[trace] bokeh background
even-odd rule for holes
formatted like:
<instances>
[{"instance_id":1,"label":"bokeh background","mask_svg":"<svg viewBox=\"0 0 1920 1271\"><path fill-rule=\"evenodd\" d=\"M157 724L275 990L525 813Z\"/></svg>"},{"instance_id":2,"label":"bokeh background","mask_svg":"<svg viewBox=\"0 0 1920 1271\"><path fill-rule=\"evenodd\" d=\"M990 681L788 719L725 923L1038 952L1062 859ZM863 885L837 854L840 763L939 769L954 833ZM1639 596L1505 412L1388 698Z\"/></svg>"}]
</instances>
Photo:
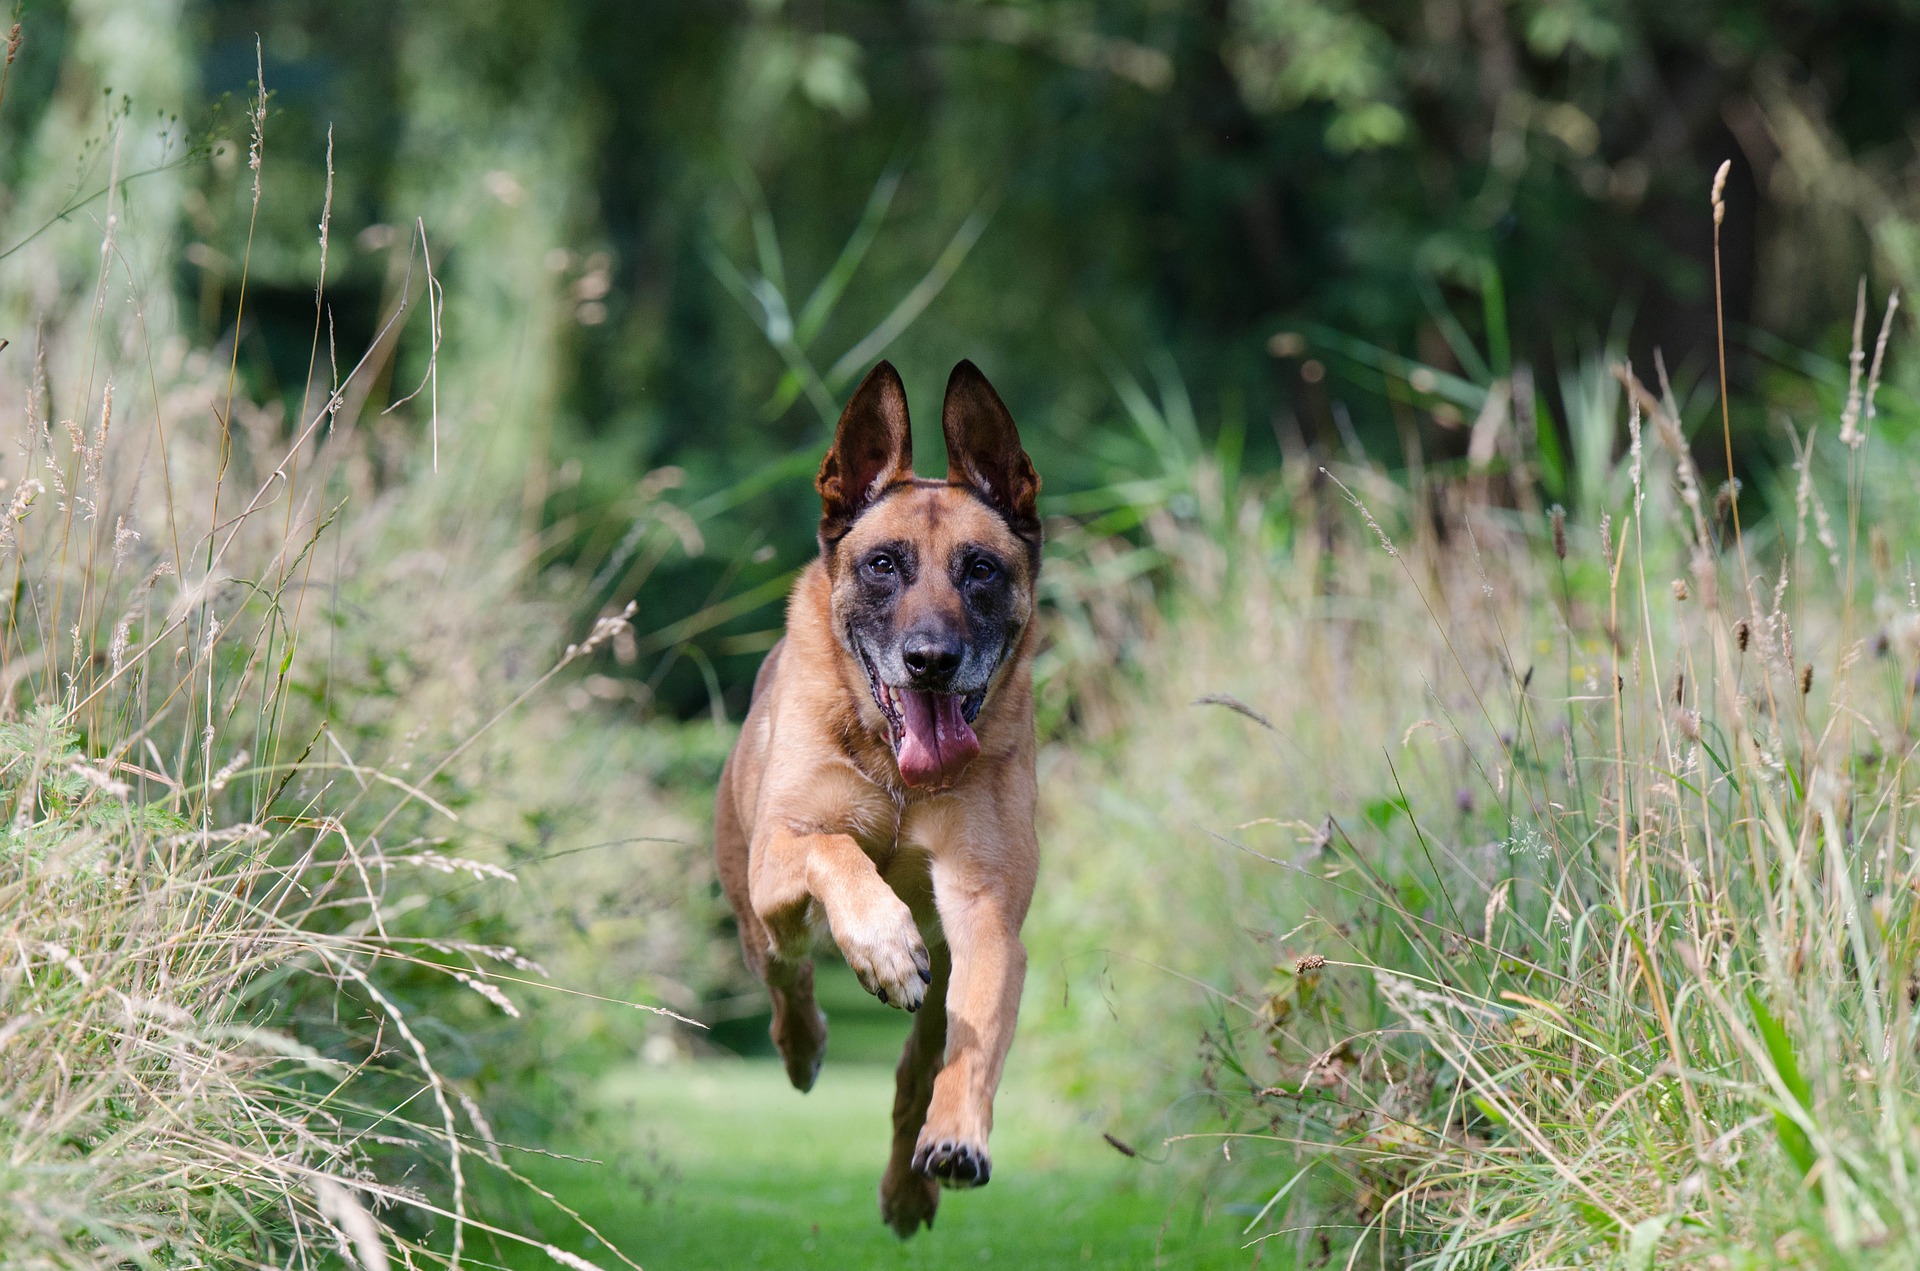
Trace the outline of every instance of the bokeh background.
<instances>
[{"instance_id":1,"label":"bokeh background","mask_svg":"<svg viewBox=\"0 0 1920 1271\"><path fill-rule=\"evenodd\" d=\"M1209 439L1229 430L1250 469L1358 446L1388 465L1460 459L1469 440L1457 407L1394 389L1343 340L1473 378L1533 367L1547 448L1569 442L1560 378L1593 349L1659 350L1683 387L1710 373L1714 331L1706 188L1720 161L1733 160L1722 254L1734 380L1754 384L1777 348L1834 339L1862 270L1902 287L1919 272L1913 144L1920 34L1901 4L1645 4L1455 0L1372 6L1265 0L1103 4L193 4L140 19L114 5L35 10L4 109L10 135L29 139L59 96L139 89L137 111L179 115L181 146L211 148L162 178L184 186L176 294L184 328L208 344L230 338L249 233L251 316L239 333L242 372L259 396L294 398L305 381L330 137L334 179L330 320L339 349L363 349L393 304L409 229L422 220L447 291L446 374L464 427L502 433L502 465L524 469L528 515L570 526L561 556L590 566L582 613L644 594L660 625L741 593L766 602L704 629L651 687L674 715L706 709L708 662L732 714L777 616L775 583L809 554L807 456L820 448L838 397L884 351L926 406L960 356L977 359L1012 405L1056 500L1154 470L1116 400L1116 374L1178 379ZM731 515L701 523L707 551L638 571L609 563L642 476L671 465L689 501L729 489ZM258 59L272 95L267 167L274 194L253 218L242 121ZM73 57L117 26L139 26L137 67ZM423 351L404 334L375 395L395 395ZM1740 418L1756 467L1778 458L1759 409ZM37 151L15 143L8 161L17 187ZM778 463L784 479L742 489Z\"/></svg>"},{"instance_id":2,"label":"bokeh background","mask_svg":"<svg viewBox=\"0 0 1920 1271\"><path fill-rule=\"evenodd\" d=\"M1495 802L1454 759L1400 781L1380 750L1463 700L1433 686L1462 665L1418 631L1419 609L1368 610L1386 575L1348 501L1355 490L1403 543L1442 545L1470 509L1490 551L1545 552L1555 504L1588 551L1623 505L1628 447L1619 363L1668 401L1705 491L1749 491L1747 530L1775 549L1809 516L1800 438L1842 415L1859 306L1869 353L1888 294L1920 285L1920 5L1908 0L1004 0L647 2L75 0L20 4L0 102L0 311L13 384L27 382L36 332L90 312L104 232L124 260L125 291L102 303L126 393L229 370L242 405L180 416L182 440L266 456L334 401L349 550L332 559L324 661L288 654L279 676L347 752L419 773L461 824L413 827L518 875L505 890L471 880L421 892L409 922L521 947L560 986L510 1019L424 975L395 984L505 1138L543 1151L527 1169L647 1266L1064 1265L1318 1265L1325 1236L1245 1244L1289 1169L1240 1170L1219 1143L1222 1073L1245 1074L1233 1024L1298 950L1304 903L1224 833L1300 865L1327 847L1323 816L1403 834L1409 798L1436 797L1464 844ZM1040 691L1048 871L1030 933L1036 965L1010 1087L1009 1169L902 1252L869 1212L898 1020L825 971L843 1080L800 1106L767 1066L763 1001L743 973L706 856L706 804L793 575L813 555L814 473L846 391L883 355L901 368L919 419L922 470L937 470L937 395L953 362L976 360L1009 404L1042 476L1049 537ZM290 994L259 1009L344 1055L380 1050L324 1001ZM1891 324L1881 432L1912 450L1907 308ZM497 1211L586 1257L603 1246L504 1184ZM632 604L632 624L523 698L547 659ZM1912 504L1883 489L1885 594L1896 598ZM1544 571L1502 599L1557 641ZM1609 659L1595 627L1563 659L1569 692ZM1710 186L1726 163L1717 296ZM1517 671L1527 641L1472 664ZM1724 441L1718 387L1722 325L1729 393ZM456 740L501 709L481 745Z\"/></svg>"}]
</instances>

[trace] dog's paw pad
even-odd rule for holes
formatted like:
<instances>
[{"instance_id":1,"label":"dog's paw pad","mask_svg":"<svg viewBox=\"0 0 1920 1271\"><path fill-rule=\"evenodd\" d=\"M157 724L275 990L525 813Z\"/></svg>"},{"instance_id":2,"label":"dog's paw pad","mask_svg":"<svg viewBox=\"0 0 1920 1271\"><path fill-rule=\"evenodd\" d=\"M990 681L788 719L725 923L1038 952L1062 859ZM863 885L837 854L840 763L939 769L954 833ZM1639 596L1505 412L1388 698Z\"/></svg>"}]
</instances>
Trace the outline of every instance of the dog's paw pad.
<instances>
[{"instance_id":1,"label":"dog's paw pad","mask_svg":"<svg viewBox=\"0 0 1920 1271\"><path fill-rule=\"evenodd\" d=\"M940 1181L943 1186L961 1188L985 1186L992 1176L990 1158L984 1146L947 1139L925 1141L917 1147L913 1160L913 1168L917 1172Z\"/></svg>"}]
</instances>

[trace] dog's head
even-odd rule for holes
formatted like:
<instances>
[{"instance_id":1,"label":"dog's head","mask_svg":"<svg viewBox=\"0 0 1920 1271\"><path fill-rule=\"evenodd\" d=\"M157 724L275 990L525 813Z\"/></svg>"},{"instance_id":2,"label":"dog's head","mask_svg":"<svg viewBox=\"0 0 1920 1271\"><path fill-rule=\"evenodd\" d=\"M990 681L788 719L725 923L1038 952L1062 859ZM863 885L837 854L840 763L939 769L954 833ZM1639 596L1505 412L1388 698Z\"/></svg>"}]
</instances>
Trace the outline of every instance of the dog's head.
<instances>
[{"instance_id":1,"label":"dog's head","mask_svg":"<svg viewBox=\"0 0 1920 1271\"><path fill-rule=\"evenodd\" d=\"M944 482L914 477L905 387L891 365L882 361L865 379L845 409L816 484L824 501L819 543L832 581L831 610L835 633L864 676L906 784L920 786L948 785L980 749L973 726L995 685L995 675L1017 648L1032 614L1042 538L1036 503L1040 483L1005 405L975 366L963 360L951 374L942 411L949 470Z\"/></svg>"}]
</instances>

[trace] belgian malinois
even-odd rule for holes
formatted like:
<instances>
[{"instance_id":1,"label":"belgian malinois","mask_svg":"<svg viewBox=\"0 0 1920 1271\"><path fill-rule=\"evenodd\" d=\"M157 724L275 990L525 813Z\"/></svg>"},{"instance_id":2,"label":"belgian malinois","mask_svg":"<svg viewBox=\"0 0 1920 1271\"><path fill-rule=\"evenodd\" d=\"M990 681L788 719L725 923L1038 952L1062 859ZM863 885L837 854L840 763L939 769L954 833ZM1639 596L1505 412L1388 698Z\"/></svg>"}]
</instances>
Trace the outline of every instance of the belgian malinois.
<instances>
[{"instance_id":1,"label":"belgian malinois","mask_svg":"<svg viewBox=\"0 0 1920 1271\"><path fill-rule=\"evenodd\" d=\"M943 481L915 477L905 388L890 363L876 365L847 404L816 482L822 499L818 558L801 574L790 597L785 637L769 652L754 684L751 708L718 785L715 830L719 874L738 919L746 961L770 990L773 1039L798 1090L813 1086L827 1042L827 1023L815 1000L810 949L822 922L862 985L884 1003L917 1014L897 1070L891 1158L880 1187L881 1215L903 1239L934 1220L940 1188L986 1185L993 1100L1013 1033L1027 961L1019 935L1037 872L1035 744L1031 687L1032 619L1043 535L1035 506L1040 483L1003 402L971 361L953 370L942 410L949 471Z\"/></svg>"}]
</instances>

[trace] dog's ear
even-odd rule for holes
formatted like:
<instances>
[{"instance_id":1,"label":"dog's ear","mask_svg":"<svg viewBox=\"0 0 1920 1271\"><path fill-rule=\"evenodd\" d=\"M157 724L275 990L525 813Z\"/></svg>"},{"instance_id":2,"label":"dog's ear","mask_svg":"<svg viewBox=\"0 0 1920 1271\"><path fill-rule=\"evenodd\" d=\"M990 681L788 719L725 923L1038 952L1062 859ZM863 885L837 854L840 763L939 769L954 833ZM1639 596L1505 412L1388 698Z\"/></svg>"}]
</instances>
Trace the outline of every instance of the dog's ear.
<instances>
[{"instance_id":1,"label":"dog's ear","mask_svg":"<svg viewBox=\"0 0 1920 1271\"><path fill-rule=\"evenodd\" d=\"M948 483L969 487L1000 513L1012 528L1037 554L1042 535L1036 506L1041 481L1021 444L1012 416L986 378L971 361L961 361L951 373L943 406L943 428L949 461Z\"/></svg>"},{"instance_id":2,"label":"dog's ear","mask_svg":"<svg viewBox=\"0 0 1920 1271\"><path fill-rule=\"evenodd\" d=\"M894 366L883 360L869 373L850 399L839 421L833 446L822 463L816 484L823 500L819 534L824 551L844 536L858 516L889 486L912 477L911 436L905 388Z\"/></svg>"}]
</instances>

